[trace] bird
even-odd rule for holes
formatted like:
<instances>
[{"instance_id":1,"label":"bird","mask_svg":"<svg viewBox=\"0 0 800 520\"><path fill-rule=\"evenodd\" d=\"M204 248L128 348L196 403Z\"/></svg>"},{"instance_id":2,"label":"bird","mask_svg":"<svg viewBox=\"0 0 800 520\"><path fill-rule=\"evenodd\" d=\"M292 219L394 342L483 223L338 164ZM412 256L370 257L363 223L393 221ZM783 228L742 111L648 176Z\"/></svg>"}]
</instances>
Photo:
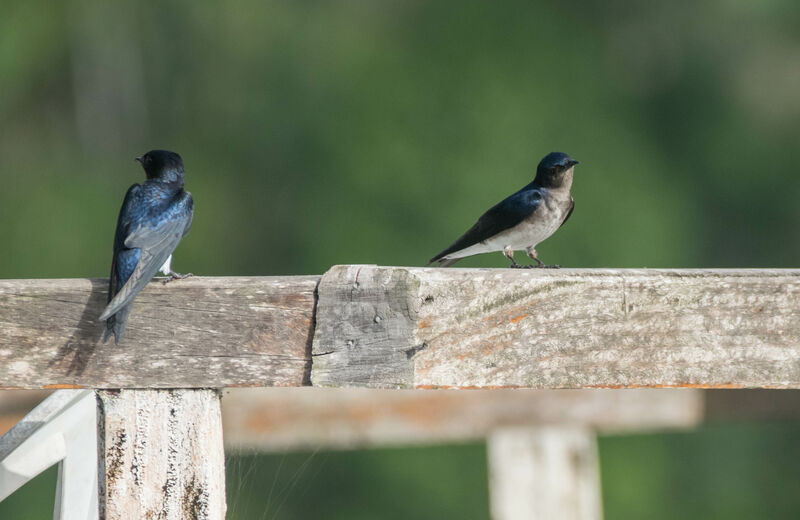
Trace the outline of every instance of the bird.
<instances>
[{"instance_id":1,"label":"bird","mask_svg":"<svg viewBox=\"0 0 800 520\"><path fill-rule=\"evenodd\" d=\"M146 181L142 184L133 184L127 191L119 214L115 233L107 305L98 319L107 322L103 343L113 334L117 345L122 339L134 299L159 270L170 277L167 281L191 276L191 273L181 274L174 272L171 268L172 253L191 227L193 216L193 199L190 193L184 190L185 176L183 161L179 154L165 150L153 150L135 159L140 163L146 173Z\"/></svg>"},{"instance_id":2,"label":"bird","mask_svg":"<svg viewBox=\"0 0 800 520\"><path fill-rule=\"evenodd\" d=\"M471 228L446 249L430 259L428 265L439 262L438 267L450 266L462 258L483 253L501 251L511 262L510 268L558 268L558 265L547 265L539 259L535 247L549 237L569 219L574 209L574 200L570 192L573 180L574 168L579 162L562 152L550 152L538 164L534 180L485 212ZM528 257L536 261L536 265L519 265L514 258L514 250L525 250Z\"/></svg>"}]
</instances>

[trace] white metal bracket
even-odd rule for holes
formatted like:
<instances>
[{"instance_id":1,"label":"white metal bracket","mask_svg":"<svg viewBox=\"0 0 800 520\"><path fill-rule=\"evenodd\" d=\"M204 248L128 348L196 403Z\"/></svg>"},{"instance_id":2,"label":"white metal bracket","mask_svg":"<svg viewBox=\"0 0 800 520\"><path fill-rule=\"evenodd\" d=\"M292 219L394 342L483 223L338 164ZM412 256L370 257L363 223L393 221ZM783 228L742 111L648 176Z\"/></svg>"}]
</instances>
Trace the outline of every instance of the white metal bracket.
<instances>
[{"instance_id":1,"label":"white metal bracket","mask_svg":"<svg viewBox=\"0 0 800 520\"><path fill-rule=\"evenodd\" d=\"M96 520L98 516L97 455L97 404L94 390L59 390L49 396L0 439L0 502L20 487L54 464L59 463L58 479L53 516L54 520Z\"/></svg>"}]
</instances>

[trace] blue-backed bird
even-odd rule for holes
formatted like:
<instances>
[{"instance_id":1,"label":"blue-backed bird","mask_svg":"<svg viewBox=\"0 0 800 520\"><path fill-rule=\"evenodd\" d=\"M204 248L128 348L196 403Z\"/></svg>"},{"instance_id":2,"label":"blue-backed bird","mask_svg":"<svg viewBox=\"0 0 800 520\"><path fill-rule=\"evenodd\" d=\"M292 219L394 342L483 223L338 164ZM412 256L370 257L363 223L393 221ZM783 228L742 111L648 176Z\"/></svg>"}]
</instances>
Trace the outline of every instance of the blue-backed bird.
<instances>
[{"instance_id":1,"label":"blue-backed bird","mask_svg":"<svg viewBox=\"0 0 800 520\"><path fill-rule=\"evenodd\" d=\"M141 163L147 178L143 184L134 184L128 189L119 214L114 241L112 263L109 283L108 304L99 319L107 321L103 343L113 334L117 345L121 341L134 299L159 270L173 279L189 276L176 273L171 269L172 253L180 241L189 231L193 216L193 200L191 194L184 190L185 176L184 167L181 157L176 153L164 150L153 150L135 159Z\"/></svg>"},{"instance_id":2,"label":"blue-backed bird","mask_svg":"<svg viewBox=\"0 0 800 520\"><path fill-rule=\"evenodd\" d=\"M439 267L446 267L465 257L483 253L501 251L512 262L510 267L515 268L523 267L515 261L513 251L524 249L529 257L538 263L524 267L558 267L545 265L538 257L535 247L551 235L568 220L574 209L574 201L570 192L573 180L574 166L579 163L565 153L551 152L542 159L538 166L534 180L484 213L473 226L449 247L432 258L428 264L439 261Z\"/></svg>"}]
</instances>

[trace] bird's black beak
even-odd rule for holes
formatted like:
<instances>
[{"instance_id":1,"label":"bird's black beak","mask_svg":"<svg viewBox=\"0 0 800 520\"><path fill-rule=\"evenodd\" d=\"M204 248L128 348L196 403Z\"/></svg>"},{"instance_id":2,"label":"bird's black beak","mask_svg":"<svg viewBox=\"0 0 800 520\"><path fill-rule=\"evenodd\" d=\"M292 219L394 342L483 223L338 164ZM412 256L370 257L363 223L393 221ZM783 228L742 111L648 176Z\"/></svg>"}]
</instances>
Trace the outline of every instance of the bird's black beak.
<instances>
[{"instance_id":1,"label":"bird's black beak","mask_svg":"<svg viewBox=\"0 0 800 520\"><path fill-rule=\"evenodd\" d=\"M142 157L140 156L141 157L137 157L133 160L140 162L138 163L142 163Z\"/></svg>"},{"instance_id":2,"label":"bird's black beak","mask_svg":"<svg viewBox=\"0 0 800 520\"><path fill-rule=\"evenodd\" d=\"M573 166L579 164L579 161L573 159L569 161L569 166Z\"/></svg>"}]
</instances>

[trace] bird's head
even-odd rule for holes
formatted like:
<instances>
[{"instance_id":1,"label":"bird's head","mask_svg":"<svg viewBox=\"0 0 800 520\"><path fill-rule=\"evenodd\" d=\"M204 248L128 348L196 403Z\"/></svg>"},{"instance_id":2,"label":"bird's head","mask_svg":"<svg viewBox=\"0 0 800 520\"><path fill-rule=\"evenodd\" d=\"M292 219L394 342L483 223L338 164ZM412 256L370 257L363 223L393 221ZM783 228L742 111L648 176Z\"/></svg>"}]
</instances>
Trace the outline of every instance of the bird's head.
<instances>
[{"instance_id":1,"label":"bird's head","mask_svg":"<svg viewBox=\"0 0 800 520\"><path fill-rule=\"evenodd\" d=\"M573 169L579 162L573 159L568 155L561 152L551 152L542 159L539 164L534 182L539 185L546 188L557 188L562 186L566 183L571 184Z\"/></svg>"},{"instance_id":2,"label":"bird's head","mask_svg":"<svg viewBox=\"0 0 800 520\"><path fill-rule=\"evenodd\" d=\"M146 173L147 179L156 179L171 182L183 179L184 171L184 167L181 157L176 153L165 150L153 150L136 159L141 164Z\"/></svg>"}]
</instances>

